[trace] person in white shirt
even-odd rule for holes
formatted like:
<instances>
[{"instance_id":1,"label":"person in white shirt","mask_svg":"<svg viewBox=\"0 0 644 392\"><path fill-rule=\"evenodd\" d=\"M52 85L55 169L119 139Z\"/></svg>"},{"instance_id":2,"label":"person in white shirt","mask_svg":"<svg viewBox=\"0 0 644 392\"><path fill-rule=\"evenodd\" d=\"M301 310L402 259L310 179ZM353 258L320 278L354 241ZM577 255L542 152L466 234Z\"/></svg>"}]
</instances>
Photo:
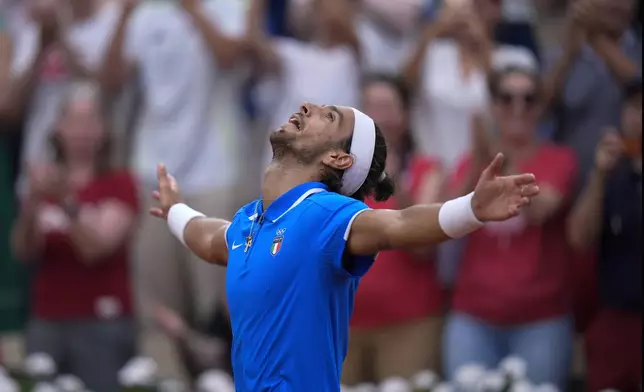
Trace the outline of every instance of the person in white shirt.
<instances>
[{"instance_id":1,"label":"person in white shirt","mask_svg":"<svg viewBox=\"0 0 644 392\"><path fill-rule=\"evenodd\" d=\"M277 129L283 121L304 102L332 103L344 106L358 106L360 97L360 65L359 58L360 48L353 26L353 10L348 0L313 0L297 20L306 23L307 31L299 30L301 36L308 35L308 41L285 38L273 38L269 40L265 35L262 26L265 9L265 0L259 0L254 3L254 7L251 11L253 20L250 30L250 38L253 51L257 56L261 66L263 80L257 90L257 95L260 109L269 130ZM261 137L264 144L264 162L265 166L273 159L267 132Z\"/></svg>"},{"instance_id":2,"label":"person in white shirt","mask_svg":"<svg viewBox=\"0 0 644 392\"><path fill-rule=\"evenodd\" d=\"M105 89L118 94L135 76L141 89L142 101L134 124L131 164L140 181L143 200L147 203L149 194L156 186L155 170L157 162L164 162L177 180L184 184L184 195L187 200L214 215L232 218L239 195L236 184L240 183L242 154L238 137L245 125L241 97L245 73L243 69L245 21L245 2L234 0L194 0L146 2L139 4L137 0L126 0L119 16L117 29L112 39L101 73L101 80ZM211 312L219 306L225 306L225 271L211 267L186 250L153 220L143 218L135 252L135 283L139 314L144 326L142 346L144 353L158 361L162 372L182 378L183 374L172 345L155 327L154 314L158 304L170 308L197 325L208 320Z\"/></svg>"},{"instance_id":3,"label":"person in white shirt","mask_svg":"<svg viewBox=\"0 0 644 392\"><path fill-rule=\"evenodd\" d=\"M398 74L413 42L422 17L423 7L427 1L421 0L400 0L396 1L384 0L363 0L361 10L357 20L356 28L362 47L362 68L368 73L375 73Z\"/></svg>"},{"instance_id":4,"label":"person in white shirt","mask_svg":"<svg viewBox=\"0 0 644 392\"><path fill-rule=\"evenodd\" d=\"M422 154L439 158L448 172L469 148L472 116L486 111L489 99L487 91L487 75L492 68L501 68L514 64L535 68L537 64L533 54L524 48L494 45L492 33L502 15L501 2L493 0L480 0L475 2L461 1L446 2L437 20L426 27L415 49L403 69L403 75L408 85L414 89L415 100L412 117L414 137Z\"/></svg>"},{"instance_id":5,"label":"person in white shirt","mask_svg":"<svg viewBox=\"0 0 644 392\"><path fill-rule=\"evenodd\" d=\"M25 190L24 171L27 165L42 162L51 156L48 140L60 111L62 102L71 82L80 78L91 78L102 59L109 37L115 26L117 13L114 7L106 4L99 6L92 1L82 0L71 0L67 2L53 0L49 1L28 3L30 19L13 27L15 37L10 82L6 98L10 105L6 108L4 120L18 122L24 114L26 120L22 156L22 174L18 186L18 193L23 194Z\"/></svg>"}]
</instances>

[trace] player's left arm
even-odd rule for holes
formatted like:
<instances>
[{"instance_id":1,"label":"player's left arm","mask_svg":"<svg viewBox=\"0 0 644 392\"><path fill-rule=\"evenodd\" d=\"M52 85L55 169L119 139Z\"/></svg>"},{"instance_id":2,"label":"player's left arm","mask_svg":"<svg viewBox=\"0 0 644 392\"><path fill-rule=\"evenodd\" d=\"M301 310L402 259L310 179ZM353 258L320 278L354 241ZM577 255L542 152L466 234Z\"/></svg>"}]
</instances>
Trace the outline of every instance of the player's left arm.
<instances>
[{"instance_id":1,"label":"player's left arm","mask_svg":"<svg viewBox=\"0 0 644 392\"><path fill-rule=\"evenodd\" d=\"M530 199L540 193L533 174L525 174L502 177L497 176L503 165L503 157L500 153L483 172L473 193L442 204L417 205L401 210L369 210L357 215L351 226L348 239L348 249L352 255L366 255L375 254L382 250L417 247L437 243L469 234L482 226L484 222L506 220L519 214L520 209L530 203Z\"/></svg>"}]
</instances>

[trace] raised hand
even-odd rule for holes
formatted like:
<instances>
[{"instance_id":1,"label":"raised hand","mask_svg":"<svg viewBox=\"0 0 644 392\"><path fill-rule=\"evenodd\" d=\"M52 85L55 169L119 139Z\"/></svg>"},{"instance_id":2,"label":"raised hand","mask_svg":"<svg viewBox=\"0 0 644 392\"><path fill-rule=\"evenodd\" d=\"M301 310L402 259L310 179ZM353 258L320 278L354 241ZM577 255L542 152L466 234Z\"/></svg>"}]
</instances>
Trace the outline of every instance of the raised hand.
<instances>
[{"instance_id":1,"label":"raised hand","mask_svg":"<svg viewBox=\"0 0 644 392\"><path fill-rule=\"evenodd\" d=\"M595 156L595 169L601 174L606 174L613 170L613 169L623 154L624 150L624 144L616 130L611 130L606 133L597 146Z\"/></svg>"},{"instance_id":2,"label":"raised hand","mask_svg":"<svg viewBox=\"0 0 644 392\"><path fill-rule=\"evenodd\" d=\"M168 174L166 166L160 163L157 167L158 190L152 193L153 198L158 201L159 206L157 207L150 208L149 212L152 215L165 220L167 216L169 209L174 205L181 202L181 197L177 182L170 174Z\"/></svg>"},{"instance_id":3,"label":"raised hand","mask_svg":"<svg viewBox=\"0 0 644 392\"><path fill-rule=\"evenodd\" d=\"M476 217L482 222L491 221L503 221L518 215L521 208L529 204L531 199L539 193L539 189L535 182L536 180L534 174L525 174L506 176L498 176L501 172L503 167L504 157L500 152L483 172L475 188L472 200L472 207Z\"/></svg>"},{"instance_id":4,"label":"raised hand","mask_svg":"<svg viewBox=\"0 0 644 392\"><path fill-rule=\"evenodd\" d=\"M37 199L47 198L62 199L65 194L67 189L64 175L58 166L50 164L43 165L33 165L28 168L29 195Z\"/></svg>"}]
</instances>

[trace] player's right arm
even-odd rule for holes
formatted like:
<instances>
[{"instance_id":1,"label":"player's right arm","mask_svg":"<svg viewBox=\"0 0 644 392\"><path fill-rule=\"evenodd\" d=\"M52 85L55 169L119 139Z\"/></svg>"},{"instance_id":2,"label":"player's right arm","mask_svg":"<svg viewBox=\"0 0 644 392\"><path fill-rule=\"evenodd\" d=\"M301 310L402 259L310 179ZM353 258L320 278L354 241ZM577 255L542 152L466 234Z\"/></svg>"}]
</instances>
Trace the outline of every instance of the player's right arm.
<instances>
[{"instance_id":1,"label":"player's right arm","mask_svg":"<svg viewBox=\"0 0 644 392\"><path fill-rule=\"evenodd\" d=\"M200 258L210 263L226 266L228 257L228 249L226 239L226 231L231 222L222 219L202 217L198 217L189 221L183 232L183 239L187 247L196 255Z\"/></svg>"},{"instance_id":2,"label":"player's right arm","mask_svg":"<svg viewBox=\"0 0 644 392\"><path fill-rule=\"evenodd\" d=\"M158 206L150 209L152 215L168 221L169 228L177 238L191 251L200 258L207 262L224 266L227 265L228 253L226 238L226 231L230 223L226 220L206 217L182 203L178 186L174 178L168 174L165 166L161 164L157 167L158 190L153 192L153 196L158 202Z\"/></svg>"}]
</instances>

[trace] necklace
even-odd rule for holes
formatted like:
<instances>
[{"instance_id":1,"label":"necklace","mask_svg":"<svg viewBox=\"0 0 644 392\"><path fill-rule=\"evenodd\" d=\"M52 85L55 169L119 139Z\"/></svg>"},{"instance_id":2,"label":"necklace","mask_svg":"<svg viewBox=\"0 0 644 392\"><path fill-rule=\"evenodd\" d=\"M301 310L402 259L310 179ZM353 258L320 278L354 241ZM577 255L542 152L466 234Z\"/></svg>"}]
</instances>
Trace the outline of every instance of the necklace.
<instances>
[{"instance_id":1,"label":"necklace","mask_svg":"<svg viewBox=\"0 0 644 392\"><path fill-rule=\"evenodd\" d=\"M245 240L245 244L244 253L247 253L250 248L252 247L253 241L255 222L256 221L260 222L259 223L259 227L261 227L261 224L263 221L264 212L258 218L258 210L259 204L261 200L258 200L255 204L254 212L253 216L254 218L251 223L251 227L250 228L249 233Z\"/></svg>"}]
</instances>

